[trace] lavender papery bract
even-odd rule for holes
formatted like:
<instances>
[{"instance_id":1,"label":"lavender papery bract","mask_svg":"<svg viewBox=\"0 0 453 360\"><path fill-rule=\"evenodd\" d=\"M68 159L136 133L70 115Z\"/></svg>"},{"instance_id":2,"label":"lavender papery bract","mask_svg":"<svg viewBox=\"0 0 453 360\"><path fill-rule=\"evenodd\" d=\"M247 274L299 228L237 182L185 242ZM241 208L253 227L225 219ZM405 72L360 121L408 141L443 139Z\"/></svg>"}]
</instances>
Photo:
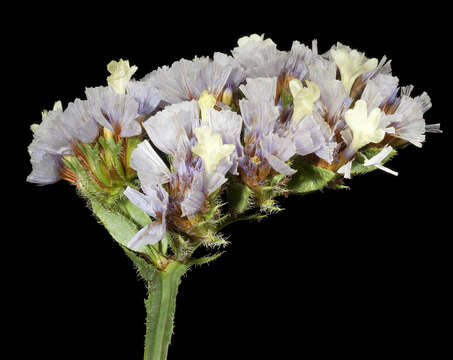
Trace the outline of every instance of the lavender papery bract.
<instances>
[{"instance_id":1,"label":"lavender papery bract","mask_svg":"<svg viewBox=\"0 0 453 360\"><path fill-rule=\"evenodd\" d=\"M240 68L234 69L232 65L223 59L221 63L217 62L205 57L200 58L196 58L192 61L184 59L173 63L171 67L165 66L158 69L145 76L142 80L157 90L162 99L169 104L173 104L199 98L203 91L207 91L217 99L220 99L227 85L236 88L243 79Z\"/></svg>"},{"instance_id":2,"label":"lavender papery bract","mask_svg":"<svg viewBox=\"0 0 453 360\"><path fill-rule=\"evenodd\" d=\"M86 91L87 100L92 104L96 121L103 127L108 129L113 133L122 137L130 137L139 135L142 131L140 123L137 120L139 116L138 112L139 108L139 104L135 101L133 97L125 94L117 94L109 87L98 87L94 88L87 88Z\"/></svg>"}]
</instances>

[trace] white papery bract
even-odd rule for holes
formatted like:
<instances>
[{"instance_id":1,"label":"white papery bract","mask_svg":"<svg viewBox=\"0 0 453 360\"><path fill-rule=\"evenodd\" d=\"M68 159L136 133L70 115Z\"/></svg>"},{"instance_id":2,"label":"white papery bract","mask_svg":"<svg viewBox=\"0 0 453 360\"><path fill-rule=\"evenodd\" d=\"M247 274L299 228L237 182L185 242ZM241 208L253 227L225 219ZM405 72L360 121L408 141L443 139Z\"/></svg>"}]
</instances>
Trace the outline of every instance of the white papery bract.
<instances>
[{"instance_id":1,"label":"white papery bract","mask_svg":"<svg viewBox=\"0 0 453 360\"><path fill-rule=\"evenodd\" d=\"M386 157L390 155L394 149L390 146L387 145L382 149L383 150L373 157L369 159L365 159L364 166L373 166L393 175L398 175L398 172L396 172L382 165L382 163Z\"/></svg>"}]
</instances>

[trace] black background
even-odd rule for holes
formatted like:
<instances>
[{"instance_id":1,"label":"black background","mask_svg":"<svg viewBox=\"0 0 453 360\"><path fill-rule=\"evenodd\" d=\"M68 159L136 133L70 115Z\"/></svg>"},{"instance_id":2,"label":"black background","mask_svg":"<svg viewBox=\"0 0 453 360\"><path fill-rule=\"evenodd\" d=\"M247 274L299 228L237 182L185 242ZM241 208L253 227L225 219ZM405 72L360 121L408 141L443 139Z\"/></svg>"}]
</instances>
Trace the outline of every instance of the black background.
<instances>
[{"instance_id":1,"label":"black background","mask_svg":"<svg viewBox=\"0 0 453 360\"><path fill-rule=\"evenodd\" d=\"M246 12L242 3L182 4L172 3L146 6L130 3L95 11L92 5L60 5L52 10L27 8L27 18L18 10L13 15L16 22L4 31L9 65L4 66L5 75L13 75L6 107L12 109L16 136L4 158L11 160L4 173L19 175L13 186L5 187L4 199L8 204L5 228L13 231L4 238L5 278L15 287L5 295L12 300L14 319L9 328L10 337L20 341L15 350L21 359L27 352L39 358L134 359L142 358L145 314L143 303L145 290L132 265L67 183L41 187L24 183L31 169L26 148L33 138L28 126L40 120L41 109L49 109L57 99L65 104L82 95L85 87L105 84L109 60L123 58L138 66L137 79L161 65L168 65L179 59L230 51L240 36L263 32L286 51L294 39L307 44L316 37L321 53L338 41L365 52L370 57L388 56L402 85L415 84L415 95L427 90L433 101L433 108L425 115L428 123L440 122L445 133L429 135L423 150L408 146L388 165L400 173L397 178L379 171L348 181L351 191L327 191L280 200L286 210L259 223L234 224L225 231L232 241L225 255L210 265L193 269L183 280L178 297L175 331L169 354L169 359L256 358L321 358L325 356L356 356L424 354L434 358L446 343L447 334L442 327L451 323L450 301L451 269L449 246L451 210L449 189L450 143L451 70L445 9L435 7L395 9L394 4L380 3L369 9L350 3L334 8L327 5L317 8L285 2L263 5Z\"/></svg>"}]
</instances>

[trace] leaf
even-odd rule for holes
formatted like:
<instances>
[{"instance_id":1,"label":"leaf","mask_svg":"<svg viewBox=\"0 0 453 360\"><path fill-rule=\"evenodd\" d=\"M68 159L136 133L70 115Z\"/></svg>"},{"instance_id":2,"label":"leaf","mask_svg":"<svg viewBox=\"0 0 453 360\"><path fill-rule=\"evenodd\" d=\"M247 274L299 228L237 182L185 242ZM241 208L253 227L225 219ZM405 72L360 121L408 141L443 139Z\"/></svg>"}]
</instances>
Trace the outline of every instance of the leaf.
<instances>
[{"instance_id":1,"label":"leaf","mask_svg":"<svg viewBox=\"0 0 453 360\"><path fill-rule=\"evenodd\" d=\"M90 199L92 211L97 217L107 230L114 239L125 247L131 239L139 230L133 221L129 219L125 216L120 213L115 212L101 204L100 202L94 199Z\"/></svg>"},{"instance_id":2,"label":"leaf","mask_svg":"<svg viewBox=\"0 0 453 360\"><path fill-rule=\"evenodd\" d=\"M329 170L311 164L299 157L294 162L293 167L298 171L291 178L287 184L287 188L291 191L297 193L306 193L314 191L319 190L326 186L336 175L335 173Z\"/></svg>"},{"instance_id":3,"label":"leaf","mask_svg":"<svg viewBox=\"0 0 453 360\"><path fill-rule=\"evenodd\" d=\"M144 279L148 281L152 280L153 276L155 276L157 271L158 271L152 263L148 263L145 259L133 251L125 247L123 247L123 249L128 257L130 258L135 265L138 271L140 276Z\"/></svg>"},{"instance_id":4,"label":"leaf","mask_svg":"<svg viewBox=\"0 0 453 360\"><path fill-rule=\"evenodd\" d=\"M372 166L364 166L365 158L359 154L354 160L352 164L351 170L351 174L362 174L370 172L376 170L376 167ZM382 150L382 148L368 148L359 152L364 155L369 159L380 153ZM397 150L393 150L381 163L384 164L391 159L397 154Z\"/></svg>"}]
</instances>

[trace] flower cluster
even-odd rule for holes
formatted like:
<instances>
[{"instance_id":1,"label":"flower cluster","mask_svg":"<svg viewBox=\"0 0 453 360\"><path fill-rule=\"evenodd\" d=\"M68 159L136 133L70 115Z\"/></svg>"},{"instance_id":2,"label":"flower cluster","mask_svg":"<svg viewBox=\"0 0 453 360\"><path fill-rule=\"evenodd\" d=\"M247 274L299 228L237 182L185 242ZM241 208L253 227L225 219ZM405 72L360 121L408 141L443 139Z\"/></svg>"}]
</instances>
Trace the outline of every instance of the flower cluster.
<instances>
[{"instance_id":1,"label":"flower cluster","mask_svg":"<svg viewBox=\"0 0 453 360\"><path fill-rule=\"evenodd\" d=\"M400 148L410 143L421 148L426 132L440 132L439 124L426 125L423 115L432 105L426 92L411 98L412 86L400 87L398 78L392 75L390 64L385 57L378 61L339 43L323 54L319 54L316 41L309 47L295 41L289 51L280 51L272 40L256 34L239 39L231 54L215 53L212 58L205 57L179 61L151 72L139 81L131 79L137 68L122 60L108 64L108 86L86 89L86 100L76 100L64 109L58 102L52 111L44 112L41 125L33 125L34 139L29 148L33 170L27 181L46 185L64 179L76 185L85 197L107 204L128 200L150 218L128 242L128 248L144 253L166 255L168 243L174 256L202 244L211 245L224 243L218 232L224 224L247 216L255 208L265 214L279 209L274 198L282 194L303 193L326 187L344 187L343 180L355 174L380 169L397 175L383 164ZM166 246L155 247L160 242Z\"/></svg>"}]
</instances>

